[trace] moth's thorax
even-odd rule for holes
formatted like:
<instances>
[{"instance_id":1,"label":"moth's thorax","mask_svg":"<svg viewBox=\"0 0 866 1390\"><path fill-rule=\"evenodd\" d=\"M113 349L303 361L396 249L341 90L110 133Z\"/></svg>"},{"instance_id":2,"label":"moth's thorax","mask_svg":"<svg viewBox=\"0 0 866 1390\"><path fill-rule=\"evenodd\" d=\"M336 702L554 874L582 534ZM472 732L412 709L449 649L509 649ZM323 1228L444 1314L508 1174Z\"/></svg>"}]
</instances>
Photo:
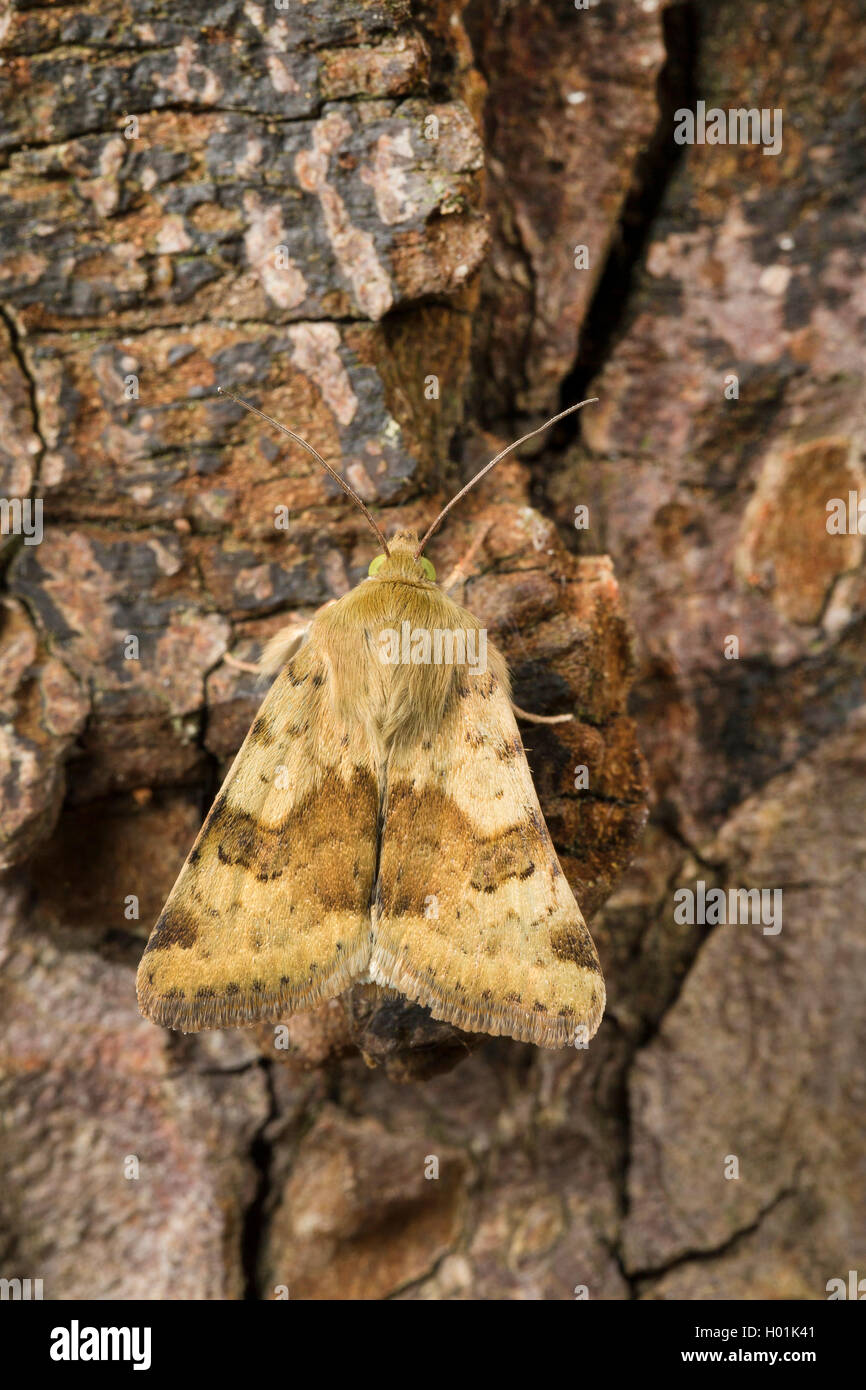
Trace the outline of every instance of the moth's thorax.
<instances>
[{"instance_id":1,"label":"moth's thorax","mask_svg":"<svg viewBox=\"0 0 866 1390\"><path fill-rule=\"evenodd\" d=\"M504 661L487 641L486 631L472 614L454 602L435 582L431 581L415 557L418 541L413 532L402 532L389 541L390 553L372 575L316 618L311 634L309 660L320 659L327 676L331 705L336 719L350 729L362 730L367 747L375 749L383 762L398 743L432 739L449 712L460 708L460 692L468 693L492 671L505 691L509 686Z\"/></svg>"}]
</instances>

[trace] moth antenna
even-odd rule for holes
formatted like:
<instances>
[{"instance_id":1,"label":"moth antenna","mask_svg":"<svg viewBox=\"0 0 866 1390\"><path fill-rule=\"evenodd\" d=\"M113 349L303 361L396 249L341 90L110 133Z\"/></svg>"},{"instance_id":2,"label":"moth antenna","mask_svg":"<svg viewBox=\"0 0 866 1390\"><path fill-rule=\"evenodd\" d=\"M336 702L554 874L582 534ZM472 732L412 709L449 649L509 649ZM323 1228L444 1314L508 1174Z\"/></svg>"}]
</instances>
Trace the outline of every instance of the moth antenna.
<instances>
[{"instance_id":1,"label":"moth antenna","mask_svg":"<svg viewBox=\"0 0 866 1390\"><path fill-rule=\"evenodd\" d=\"M419 558L428 542L438 529L447 514L472 487L503 458L525 442L542 432L565 417L582 408L584 405L597 402L599 398L588 398L567 408L506 447L491 460L447 503L424 535L415 554L415 559Z\"/></svg>"},{"instance_id":2,"label":"moth antenna","mask_svg":"<svg viewBox=\"0 0 866 1390\"><path fill-rule=\"evenodd\" d=\"M389 556L390 552L384 535L363 500L336 470L329 465L313 446L300 436L228 388L217 386L217 392L231 399L248 411L256 415L300 445L311 454L360 509L377 538L385 555Z\"/></svg>"}]
</instances>

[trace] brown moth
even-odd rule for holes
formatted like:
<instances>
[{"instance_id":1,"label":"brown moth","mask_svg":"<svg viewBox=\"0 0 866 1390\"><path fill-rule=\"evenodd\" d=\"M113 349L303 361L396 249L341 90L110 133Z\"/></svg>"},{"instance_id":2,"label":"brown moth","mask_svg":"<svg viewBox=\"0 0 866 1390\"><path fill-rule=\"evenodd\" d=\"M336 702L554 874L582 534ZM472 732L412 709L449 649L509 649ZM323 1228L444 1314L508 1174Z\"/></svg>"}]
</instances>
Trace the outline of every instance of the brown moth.
<instances>
[{"instance_id":1,"label":"brown moth","mask_svg":"<svg viewBox=\"0 0 866 1390\"><path fill-rule=\"evenodd\" d=\"M137 976L139 1009L154 1022L187 1032L286 1018L364 982L396 991L462 1029L514 1038L550 1048L586 1043L600 1024L606 992L594 943L557 859L537 798L515 718L506 666L475 618L440 589L423 549L452 505L502 457L531 435L502 450L447 506L422 539L404 530L387 542L364 504L303 439L276 425L314 454L362 509L383 547L364 582L317 613L306 634L278 633L264 654L262 668L280 671L238 753L149 939Z\"/></svg>"}]
</instances>

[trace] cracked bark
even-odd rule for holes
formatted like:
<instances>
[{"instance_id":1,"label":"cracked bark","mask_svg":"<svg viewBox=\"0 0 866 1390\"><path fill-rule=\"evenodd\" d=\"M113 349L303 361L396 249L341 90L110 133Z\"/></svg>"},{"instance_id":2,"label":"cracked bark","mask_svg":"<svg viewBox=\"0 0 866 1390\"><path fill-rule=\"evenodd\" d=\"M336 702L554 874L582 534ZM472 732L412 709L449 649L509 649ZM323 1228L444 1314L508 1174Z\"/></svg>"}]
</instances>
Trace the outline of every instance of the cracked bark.
<instances>
[{"instance_id":1,"label":"cracked bark","mask_svg":"<svg viewBox=\"0 0 866 1390\"><path fill-rule=\"evenodd\" d=\"M2 817L17 870L4 887L1 990L11 1018L0 1087L25 1120L3 1153L3 1274L46 1277L46 1296L290 1297L569 1298L579 1283L599 1298L824 1297L824 1279L866 1261L857 1170L864 1047L859 999L863 756L863 546L851 536L828 550L805 505L857 486L861 353L847 290L862 274L855 71L864 41L850 0L827 27L817 3L701 4L512 7L485 0L459 5L318 5L314 30L301 9L263 36L255 4L200 42L206 6L166 19L158 4L97 0L59 43L55 10L18 11L9 32L0 232L5 496L44 495L48 530L42 547L5 537L4 707L17 800ZM140 945L261 695L222 656L254 657L273 629L357 581L370 559L365 533L327 484L211 395L217 378L251 383L265 408L316 440L391 521L417 525L496 447L463 413L504 433L585 391L603 397L594 417L540 445L530 466L510 463L438 539L440 573L460 557L480 521L495 521L465 597L508 653L524 708L577 711L575 725L533 732L533 773L566 869L589 910L611 988L608 1019L587 1055L547 1055L497 1039L475 1048L400 1006L381 1011L363 994L294 1024L284 1050L271 1030L169 1040L134 1016L130 980ZM782 158L671 145L673 109L731 94L796 117ZM710 885L784 885L786 925L777 939L753 927L676 927L671 893L701 877ZM125 141L111 100L92 116L73 96L45 117L46 72L76 74L75 43L100 70L131 73L124 111L141 113L140 140ZM652 818L628 873L646 793L631 714L650 760ZM418 116L432 104L443 120L439 144L422 142ZM634 669L615 577L622 578L638 636ZM284 241L291 264L283 283L259 252ZM725 665L715 634L742 635L745 660ZM143 658L131 671L117 651L126 633L139 632ZM263 515L289 503L293 528L276 538ZM742 379L735 413L718 386L729 367ZM591 766L591 795L573 793L574 764ZM590 273L570 268L575 243L589 244ZM573 506L590 503L590 531L574 530ZM443 387L434 412L422 389L431 372ZM140 1157L141 1180L118 1177L128 1154ZM729 1152L741 1159L737 1182L721 1176ZM139 401L122 396L128 375L139 376Z\"/></svg>"}]
</instances>

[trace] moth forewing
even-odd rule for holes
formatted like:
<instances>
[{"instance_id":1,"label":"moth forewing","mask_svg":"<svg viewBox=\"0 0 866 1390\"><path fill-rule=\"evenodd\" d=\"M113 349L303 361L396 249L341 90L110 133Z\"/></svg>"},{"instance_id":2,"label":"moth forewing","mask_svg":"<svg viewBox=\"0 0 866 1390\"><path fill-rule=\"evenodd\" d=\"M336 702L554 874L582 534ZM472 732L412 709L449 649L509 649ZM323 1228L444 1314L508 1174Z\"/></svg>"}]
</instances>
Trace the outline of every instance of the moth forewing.
<instances>
[{"instance_id":1,"label":"moth forewing","mask_svg":"<svg viewBox=\"0 0 866 1390\"><path fill-rule=\"evenodd\" d=\"M471 1031L503 1034L542 1046L557 1047L588 1040L597 1029L605 1004L604 984L595 948L577 903L558 862L534 788L511 705L504 659L488 644L488 669L483 673L455 667L442 710L425 700L426 666L419 666L417 702L431 714L419 736L395 736L389 750L377 889L372 912L374 936L370 978L426 1005L434 1016ZM459 622L469 615L451 603L444 618Z\"/></svg>"},{"instance_id":2,"label":"moth forewing","mask_svg":"<svg viewBox=\"0 0 866 1390\"><path fill-rule=\"evenodd\" d=\"M326 660L317 641L314 623L309 640L276 679L233 764L152 933L138 972L138 994L141 1011L156 1022L187 1032L278 1018L312 1007L346 988L367 966L370 950L369 906L375 872L379 779L367 742L354 727L343 727L334 719Z\"/></svg>"}]
</instances>

